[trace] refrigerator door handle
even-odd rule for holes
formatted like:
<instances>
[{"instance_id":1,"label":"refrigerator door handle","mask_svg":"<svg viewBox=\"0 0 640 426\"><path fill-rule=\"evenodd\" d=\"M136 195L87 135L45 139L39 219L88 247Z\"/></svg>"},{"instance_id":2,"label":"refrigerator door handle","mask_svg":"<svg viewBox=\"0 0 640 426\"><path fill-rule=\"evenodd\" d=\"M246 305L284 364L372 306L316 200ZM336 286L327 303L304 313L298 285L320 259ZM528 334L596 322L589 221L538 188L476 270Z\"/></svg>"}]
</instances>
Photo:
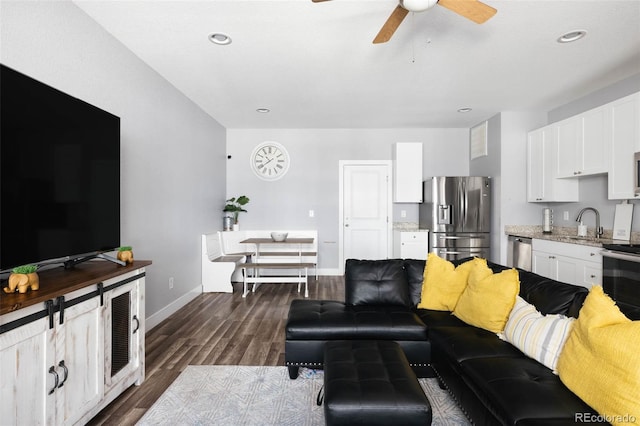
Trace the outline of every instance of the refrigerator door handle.
<instances>
[{"instance_id":1,"label":"refrigerator door handle","mask_svg":"<svg viewBox=\"0 0 640 426\"><path fill-rule=\"evenodd\" d=\"M463 215L464 221L463 226L463 230L467 230L467 221L469 212L468 211L468 204L467 187L466 182L464 179L462 182L462 188L463 210Z\"/></svg>"}]
</instances>

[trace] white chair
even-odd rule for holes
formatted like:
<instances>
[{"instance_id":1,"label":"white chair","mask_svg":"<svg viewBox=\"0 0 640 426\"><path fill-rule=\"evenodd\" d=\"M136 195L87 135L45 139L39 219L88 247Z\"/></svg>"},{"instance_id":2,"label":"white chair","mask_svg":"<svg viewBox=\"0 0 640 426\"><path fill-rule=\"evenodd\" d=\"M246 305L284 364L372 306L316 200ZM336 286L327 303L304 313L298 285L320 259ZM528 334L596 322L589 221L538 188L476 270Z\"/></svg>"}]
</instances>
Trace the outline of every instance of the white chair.
<instances>
[{"instance_id":1,"label":"white chair","mask_svg":"<svg viewBox=\"0 0 640 426\"><path fill-rule=\"evenodd\" d=\"M241 271L242 271L241 265L246 262L246 256L242 255L225 255L222 249L220 231L213 234L203 234L201 243L202 245L202 256L201 260L202 266L202 284L203 292L224 292L231 293L233 290L232 281L232 277L236 271L240 274L240 281L242 281Z\"/></svg>"}]
</instances>

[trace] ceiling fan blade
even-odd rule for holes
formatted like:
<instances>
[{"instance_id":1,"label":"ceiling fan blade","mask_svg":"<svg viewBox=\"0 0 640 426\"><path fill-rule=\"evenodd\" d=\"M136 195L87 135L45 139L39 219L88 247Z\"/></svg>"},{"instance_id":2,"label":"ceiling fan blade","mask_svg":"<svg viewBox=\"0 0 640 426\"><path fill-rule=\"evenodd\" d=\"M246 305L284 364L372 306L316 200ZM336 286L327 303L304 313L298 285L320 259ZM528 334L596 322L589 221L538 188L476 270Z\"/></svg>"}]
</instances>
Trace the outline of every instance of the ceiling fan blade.
<instances>
[{"instance_id":1,"label":"ceiling fan blade","mask_svg":"<svg viewBox=\"0 0 640 426\"><path fill-rule=\"evenodd\" d=\"M439 0L437 4L442 6L450 10L479 24L482 24L492 17L497 13L496 9L477 0Z\"/></svg>"},{"instance_id":2,"label":"ceiling fan blade","mask_svg":"<svg viewBox=\"0 0 640 426\"><path fill-rule=\"evenodd\" d=\"M311 1L315 3L316 2L321 2L328 1L330 0L313 0Z\"/></svg>"},{"instance_id":3,"label":"ceiling fan blade","mask_svg":"<svg viewBox=\"0 0 640 426\"><path fill-rule=\"evenodd\" d=\"M389 41L393 35L408 13L408 10L398 5L387 20L373 41L374 44L383 43Z\"/></svg>"}]
</instances>

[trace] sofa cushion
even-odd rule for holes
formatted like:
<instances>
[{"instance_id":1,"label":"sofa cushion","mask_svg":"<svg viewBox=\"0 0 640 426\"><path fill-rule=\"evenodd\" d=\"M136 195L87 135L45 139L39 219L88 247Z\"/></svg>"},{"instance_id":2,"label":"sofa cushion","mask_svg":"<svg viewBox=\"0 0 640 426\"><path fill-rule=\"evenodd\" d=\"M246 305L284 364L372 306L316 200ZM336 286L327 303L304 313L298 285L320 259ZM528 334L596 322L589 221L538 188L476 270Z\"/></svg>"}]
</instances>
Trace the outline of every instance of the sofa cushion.
<instances>
[{"instance_id":1,"label":"sofa cushion","mask_svg":"<svg viewBox=\"0 0 640 426\"><path fill-rule=\"evenodd\" d=\"M518 272L514 269L507 270L494 274L489 267L475 267L471 272L467 286L460 297L454 311L454 315L469 324L497 333L502 331L514 304L519 291L519 285Z\"/></svg>"},{"instance_id":2,"label":"sofa cushion","mask_svg":"<svg viewBox=\"0 0 640 426\"><path fill-rule=\"evenodd\" d=\"M445 358L452 363L458 363L469 359L493 357L524 357L523 353L509 343L499 339L496 334L480 328L466 325L462 327L456 326L437 327L429 326L429 335L432 345L432 350L434 354L438 351L438 357Z\"/></svg>"},{"instance_id":3,"label":"sofa cushion","mask_svg":"<svg viewBox=\"0 0 640 426\"><path fill-rule=\"evenodd\" d=\"M345 301L347 305L395 305L412 307L407 277L404 268L404 262L400 259L378 260L366 260L348 259L345 264Z\"/></svg>"},{"instance_id":4,"label":"sofa cushion","mask_svg":"<svg viewBox=\"0 0 640 426\"><path fill-rule=\"evenodd\" d=\"M456 267L450 262L441 258L434 253L429 253L424 272L424 279L420 303L418 304L418 308L424 309L448 311L453 311L462 293L467 285L468 278L472 270L478 264L486 266L486 261L482 259L474 259L464 263Z\"/></svg>"},{"instance_id":5,"label":"sofa cushion","mask_svg":"<svg viewBox=\"0 0 640 426\"><path fill-rule=\"evenodd\" d=\"M550 370L555 370L558 358L568 336L575 319L558 314L541 315L534 306L528 303L518 296L506 324L503 332L500 337L515 346L528 356L547 366Z\"/></svg>"},{"instance_id":6,"label":"sofa cushion","mask_svg":"<svg viewBox=\"0 0 640 426\"><path fill-rule=\"evenodd\" d=\"M427 261L419 259L404 259L403 261L409 287L409 292L412 306L416 307L420 301L423 283L425 265Z\"/></svg>"},{"instance_id":7,"label":"sofa cushion","mask_svg":"<svg viewBox=\"0 0 640 426\"><path fill-rule=\"evenodd\" d=\"M296 299L291 302L286 327L286 340L346 340L350 339L391 340L427 340L427 328L417 315L410 308L399 306L371 306L365 305L351 306L335 301Z\"/></svg>"},{"instance_id":8,"label":"sofa cushion","mask_svg":"<svg viewBox=\"0 0 640 426\"><path fill-rule=\"evenodd\" d=\"M588 291L585 287L577 286L557 281L543 277L534 273L521 270L518 270L520 278L520 296L529 303L533 304L543 315L550 314L562 314L568 316L577 317Z\"/></svg>"},{"instance_id":9,"label":"sofa cushion","mask_svg":"<svg viewBox=\"0 0 640 426\"><path fill-rule=\"evenodd\" d=\"M442 311L422 309L418 309L416 312L422 321L426 324L428 328L435 327L450 327L454 326L459 327L469 327L468 325L456 317L450 312L446 311Z\"/></svg>"},{"instance_id":10,"label":"sofa cushion","mask_svg":"<svg viewBox=\"0 0 640 426\"><path fill-rule=\"evenodd\" d=\"M589 406L564 386L558 377L547 368L533 359L525 357L493 357L464 360L460 365L460 374L475 395L503 425L537 425L572 424L577 423L575 415L598 415Z\"/></svg>"},{"instance_id":11,"label":"sofa cushion","mask_svg":"<svg viewBox=\"0 0 640 426\"><path fill-rule=\"evenodd\" d=\"M611 298L605 294L600 286L594 286L587 297L558 361L557 369L561 379L570 389L600 413L613 419L622 419L633 414L640 422L640 364L639 360L640 348L640 321L631 321L622 313ZM611 421L615 424L622 424L622 421Z\"/></svg>"}]
</instances>

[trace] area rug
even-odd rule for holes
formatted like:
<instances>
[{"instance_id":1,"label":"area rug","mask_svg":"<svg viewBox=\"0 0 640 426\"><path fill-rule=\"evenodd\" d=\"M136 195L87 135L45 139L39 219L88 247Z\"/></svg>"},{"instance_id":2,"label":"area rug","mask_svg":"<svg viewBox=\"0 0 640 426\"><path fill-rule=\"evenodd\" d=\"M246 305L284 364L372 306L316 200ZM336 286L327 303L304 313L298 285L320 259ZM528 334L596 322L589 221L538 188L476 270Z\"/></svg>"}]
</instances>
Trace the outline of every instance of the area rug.
<instances>
[{"instance_id":1,"label":"area rug","mask_svg":"<svg viewBox=\"0 0 640 426\"><path fill-rule=\"evenodd\" d=\"M324 425L323 407L316 404L316 397L322 385L323 379L321 370L301 369L300 377L295 380L289 379L286 367L222 366L188 366L143 416L137 425L223 425L227 426L242 425L264 426L268 425L315 426ZM447 393L439 388L436 379L418 379L431 403L433 414L433 425L446 425L451 426L470 425L466 418Z\"/></svg>"}]
</instances>

